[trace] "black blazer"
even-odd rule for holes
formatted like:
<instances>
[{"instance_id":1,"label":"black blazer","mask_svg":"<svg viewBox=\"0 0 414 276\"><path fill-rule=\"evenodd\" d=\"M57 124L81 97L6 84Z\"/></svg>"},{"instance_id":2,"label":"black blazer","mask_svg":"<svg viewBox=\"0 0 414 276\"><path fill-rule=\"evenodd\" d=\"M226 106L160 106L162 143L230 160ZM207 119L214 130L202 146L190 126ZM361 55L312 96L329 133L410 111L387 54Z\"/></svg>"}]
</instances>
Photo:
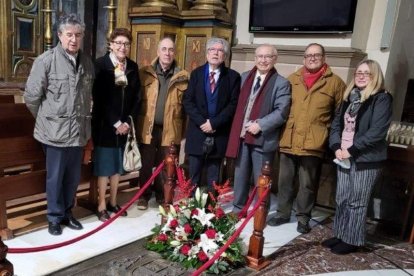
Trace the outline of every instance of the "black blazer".
<instances>
[{"instance_id":1,"label":"black blazer","mask_svg":"<svg viewBox=\"0 0 414 276\"><path fill-rule=\"evenodd\" d=\"M216 110L216 114L213 118L209 118L208 111L207 101L205 93L205 64L192 71L188 87L186 93L184 93L183 102L184 108L189 119L186 136L185 150L186 154L195 155L203 155L202 145L207 135L200 128L200 125L204 124L208 118L215 132L209 135L215 137L215 148L209 157L215 158L224 157L230 131L232 121L236 108L239 96L241 79L239 73L224 66L224 63L220 69L220 74L218 82L218 86L216 91L218 99Z\"/></svg>"},{"instance_id":2,"label":"black blazer","mask_svg":"<svg viewBox=\"0 0 414 276\"><path fill-rule=\"evenodd\" d=\"M126 141L126 135L116 135L114 124L118 121L130 123L128 117L130 115L134 118L136 118L138 106L140 99L140 83L138 75L138 65L133 61L127 58L127 67L125 72L128 81L128 85L124 89L120 86L115 85L114 67L108 53L104 56L97 59L95 63L95 79L92 94L93 98L92 121L92 136L94 145L108 147L121 147L125 145Z\"/></svg>"}]
</instances>

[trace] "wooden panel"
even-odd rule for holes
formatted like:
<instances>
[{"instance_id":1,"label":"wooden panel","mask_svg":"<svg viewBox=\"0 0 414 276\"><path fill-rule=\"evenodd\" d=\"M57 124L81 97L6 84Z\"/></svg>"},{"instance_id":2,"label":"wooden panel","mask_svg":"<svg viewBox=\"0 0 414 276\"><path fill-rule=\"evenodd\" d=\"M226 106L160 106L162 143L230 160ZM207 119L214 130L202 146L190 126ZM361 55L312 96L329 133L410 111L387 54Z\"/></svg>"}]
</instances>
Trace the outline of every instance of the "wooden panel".
<instances>
[{"instance_id":1,"label":"wooden panel","mask_svg":"<svg viewBox=\"0 0 414 276\"><path fill-rule=\"evenodd\" d=\"M156 52L157 48L157 41L155 32L150 32L152 33L137 33L137 46L136 50L137 62L140 68L141 67L146 66L151 64L151 61L157 56Z\"/></svg>"},{"instance_id":2,"label":"wooden panel","mask_svg":"<svg viewBox=\"0 0 414 276\"><path fill-rule=\"evenodd\" d=\"M186 37L185 54L185 62L184 69L190 72L196 68L200 66L205 63L206 59L206 46L207 38L206 36L196 35L191 35Z\"/></svg>"}]
</instances>

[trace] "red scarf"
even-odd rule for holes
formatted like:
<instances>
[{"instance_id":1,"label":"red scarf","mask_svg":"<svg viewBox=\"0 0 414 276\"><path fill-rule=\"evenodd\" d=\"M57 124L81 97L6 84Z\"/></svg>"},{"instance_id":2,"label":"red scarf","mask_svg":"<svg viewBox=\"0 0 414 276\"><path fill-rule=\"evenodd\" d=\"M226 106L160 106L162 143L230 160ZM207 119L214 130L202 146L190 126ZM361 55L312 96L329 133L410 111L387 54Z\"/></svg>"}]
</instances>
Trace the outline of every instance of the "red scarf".
<instances>
[{"instance_id":1,"label":"red scarf","mask_svg":"<svg viewBox=\"0 0 414 276\"><path fill-rule=\"evenodd\" d=\"M325 72L327 68L327 64L324 64L317 72L313 73L308 71L306 67L303 67L303 78L305 83L308 90L318 81Z\"/></svg>"},{"instance_id":2,"label":"red scarf","mask_svg":"<svg viewBox=\"0 0 414 276\"><path fill-rule=\"evenodd\" d=\"M249 73L241 88L235 115L233 120L232 125L230 132L229 140L226 152L226 156L232 158L236 158L238 154L240 142L240 136L241 130L243 126L243 121L245 113L245 109L249 98L255 77L257 69L255 66ZM276 72L276 68L272 68L267 74L265 79L258 92L257 97L253 105L252 110L250 114L250 119L254 121L259 118L260 114L261 106L265 97L265 93L263 93L267 87L268 81ZM246 133L245 140L246 143L253 143L255 138L250 133Z\"/></svg>"}]
</instances>

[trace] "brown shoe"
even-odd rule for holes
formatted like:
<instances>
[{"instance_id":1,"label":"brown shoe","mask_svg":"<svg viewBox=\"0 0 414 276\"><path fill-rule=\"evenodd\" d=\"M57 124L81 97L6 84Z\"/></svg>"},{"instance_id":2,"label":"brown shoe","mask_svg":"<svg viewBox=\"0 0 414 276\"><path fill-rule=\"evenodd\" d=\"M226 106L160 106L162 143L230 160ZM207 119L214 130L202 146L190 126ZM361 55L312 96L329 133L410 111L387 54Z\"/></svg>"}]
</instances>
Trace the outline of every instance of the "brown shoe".
<instances>
[{"instance_id":1,"label":"brown shoe","mask_svg":"<svg viewBox=\"0 0 414 276\"><path fill-rule=\"evenodd\" d=\"M146 199L142 198L138 200L137 204L137 208L140 210L144 210L148 209L148 201Z\"/></svg>"},{"instance_id":2,"label":"brown shoe","mask_svg":"<svg viewBox=\"0 0 414 276\"><path fill-rule=\"evenodd\" d=\"M105 209L101 211L97 211L97 216L100 221L104 222L110 219L109 213L108 213L106 209Z\"/></svg>"}]
</instances>

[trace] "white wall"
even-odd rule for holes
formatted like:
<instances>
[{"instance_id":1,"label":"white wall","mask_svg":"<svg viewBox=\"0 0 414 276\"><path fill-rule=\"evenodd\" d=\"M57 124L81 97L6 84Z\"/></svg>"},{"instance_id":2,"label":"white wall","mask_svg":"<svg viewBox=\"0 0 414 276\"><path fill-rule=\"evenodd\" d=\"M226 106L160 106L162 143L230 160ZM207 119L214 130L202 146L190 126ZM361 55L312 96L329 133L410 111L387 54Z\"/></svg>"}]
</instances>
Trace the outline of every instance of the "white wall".
<instances>
[{"instance_id":1,"label":"white wall","mask_svg":"<svg viewBox=\"0 0 414 276\"><path fill-rule=\"evenodd\" d=\"M400 0L399 12L397 18L392 42L389 53L388 67L385 73L385 79L387 88L394 94L394 117L396 120L400 120L402 112L407 87L408 79L414 78L414 4L412 0Z\"/></svg>"}]
</instances>

